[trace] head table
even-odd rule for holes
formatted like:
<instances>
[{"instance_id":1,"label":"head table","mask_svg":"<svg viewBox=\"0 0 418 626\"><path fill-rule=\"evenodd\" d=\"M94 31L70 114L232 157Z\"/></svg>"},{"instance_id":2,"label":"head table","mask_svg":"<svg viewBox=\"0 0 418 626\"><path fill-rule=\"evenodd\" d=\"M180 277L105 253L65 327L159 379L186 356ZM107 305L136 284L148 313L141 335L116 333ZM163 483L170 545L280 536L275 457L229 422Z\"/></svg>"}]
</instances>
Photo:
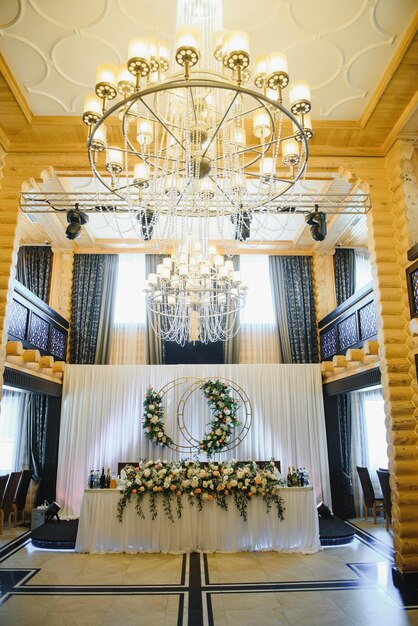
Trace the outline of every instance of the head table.
<instances>
[{"instance_id":1,"label":"head table","mask_svg":"<svg viewBox=\"0 0 418 626\"><path fill-rule=\"evenodd\" d=\"M153 521L148 506L147 496L143 497L144 520L136 514L134 502L129 503L125 510L122 522L117 519L117 505L121 494L119 490L105 489L85 489L81 509L75 551L82 553L118 553L161 552L166 553L205 552L272 551L314 553L320 550L318 517L313 487L283 487L280 492L285 506L284 521L279 520L275 506L267 514L266 505L261 497L254 497L248 505L248 520L244 521L236 508L232 496L229 501L228 511L219 508L215 501L205 501L202 511L189 503L187 497L182 496L183 506L182 517L178 519L173 506L174 523L164 514L162 498L156 498L158 515Z\"/></svg>"}]
</instances>

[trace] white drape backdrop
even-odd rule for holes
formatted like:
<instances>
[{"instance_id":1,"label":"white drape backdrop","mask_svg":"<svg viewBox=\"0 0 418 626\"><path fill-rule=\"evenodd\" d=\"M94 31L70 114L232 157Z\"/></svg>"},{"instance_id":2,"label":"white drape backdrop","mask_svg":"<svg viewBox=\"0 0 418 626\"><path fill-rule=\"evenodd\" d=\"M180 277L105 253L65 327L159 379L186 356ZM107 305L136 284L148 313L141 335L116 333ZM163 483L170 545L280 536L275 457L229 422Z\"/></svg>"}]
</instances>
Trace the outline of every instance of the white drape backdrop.
<instances>
[{"instance_id":1,"label":"white drape backdrop","mask_svg":"<svg viewBox=\"0 0 418 626\"><path fill-rule=\"evenodd\" d=\"M109 366L67 365L64 379L57 484L57 501L64 506L63 515L78 516L83 493L90 470L105 467L115 470L119 461L132 461L142 458L163 458L171 460L185 456L165 448L158 447L145 438L141 426L142 406L147 387L151 385L158 390L171 381L186 376L203 378L218 377L229 379L244 389L252 405L253 421L248 435L236 449L218 456L219 459L236 458L240 460L267 460L273 457L281 461L282 473L286 474L288 465L308 468L317 499L331 504L320 365L239 365ZM185 419L195 437L200 440L211 415L202 394L198 389L186 404ZM165 397L166 432L178 443L184 443L178 428L175 409L187 386L179 386Z\"/></svg>"}]
</instances>

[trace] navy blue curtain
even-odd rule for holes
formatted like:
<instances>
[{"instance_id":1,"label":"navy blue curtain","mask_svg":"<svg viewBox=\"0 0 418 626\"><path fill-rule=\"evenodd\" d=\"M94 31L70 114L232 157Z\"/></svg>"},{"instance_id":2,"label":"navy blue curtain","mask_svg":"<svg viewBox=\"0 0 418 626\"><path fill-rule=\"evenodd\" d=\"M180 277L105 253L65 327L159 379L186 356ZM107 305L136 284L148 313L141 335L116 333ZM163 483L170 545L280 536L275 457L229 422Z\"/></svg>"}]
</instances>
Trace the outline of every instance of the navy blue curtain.
<instances>
[{"instance_id":1,"label":"navy blue curtain","mask_svg":"<svg viewBox=\"0 0 418 626\"><path fill-rule=\"evenodd\" d=\"M33 477L38 483L43 476L43 472L45 465L45 459L47 426L48 396L44 395L30 394L27 406L28 413L27 428L27 436L28 466L33 468Z\"/></svg>"},{"instance_id":2,"label":"navy blue curtain","mask_svg":"<svg viewBox=\"0 0 418 626\"><path fill-rule=\"evenodd\" d=\"M108 257L113 257L113 255L88 254L86 255L75 255L73 279L72 310L70 341L70 363L81 364L95 364L99 327L101 316L103 295L106 283L107 262Z\"/></svg>"},{"instance_id":3,"label":"navy blue curtain","mask_svg":"<svg viewBox=\"0 0 418 626\"><path fill-rule=\"evenodd\" d=\"M281 256L276 259L283 276L286 304L287 319L292 363L315 363L319 361L317 334L312 278L312 267L311 258L306 256Z\"/></svg>"},{"instance_id":4,"label":"navy blue curtain","mask_svg":"<svg viewBox=\"0 0 418 626\"><path fill-rule=\"evenodd\" d=\"M339 395L337 398L337 410L339 425L341 453L342 468L343 474L343 494L344 508L346 512L346 517L355 517L354 504L350 474L350 461L351 439L351 406L347 395Z\"/></svg>"},{"instance_id":5,"label":"navy blue curtain","mask_svg":"<svg viewBox=\"0 0 418 626\"><path fill-rule=\"evenodd\" d=\"M336 289L336 301L338 306L354 294L355 288L355 251L352 249L337 248L335 251L334 260L335 283Z\"/></svg>"},{"instance_id":6,"label":"navy blue curtain","mask_svg":"<svg viewBox=\"0 0 418 626\"><path fill-rule=\"evenodd\" d=\"M30 290L34 294L45 302L49 302L48 301L52 259L52 252L50 246L23 246L19 248L16 272L16 276L17 280Z\"/></svg>"}]
</instances>

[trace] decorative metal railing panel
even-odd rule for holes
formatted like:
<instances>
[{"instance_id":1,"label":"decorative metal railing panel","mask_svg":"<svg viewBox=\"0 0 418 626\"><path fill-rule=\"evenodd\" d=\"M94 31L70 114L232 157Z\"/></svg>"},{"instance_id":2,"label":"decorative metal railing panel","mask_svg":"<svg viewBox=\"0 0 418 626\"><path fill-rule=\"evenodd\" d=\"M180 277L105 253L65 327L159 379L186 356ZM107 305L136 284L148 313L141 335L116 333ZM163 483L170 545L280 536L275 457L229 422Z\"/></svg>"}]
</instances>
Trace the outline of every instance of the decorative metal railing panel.
<instances>
[{"instance_id":1,"label":"decorative metal railing panel","mask_svg":"<svg viewBox=\"0 0 418 626\"><path fill-rule=\"evenodd\" d=\"M361 347L365 340L377 338L377 328L376 311L371 284L368 284L324 318L318 324L320 339L321 360L331 360L336 354L345 354L347 349Z\"/></svg>"},{"instance_id":2,"label":"decorative metal railing panel","mask_svg":"<svg viewBox=\"0 0 418 626\"><path fill-rule=\"evenodd\" d=\"M17 281L15 281L13 297L10 307L8 334L8 340L20 340L26 349L37 349L43 354L51 355L57 360L66 360L67 343L69 323L55 311Z\"/></svg>"}]
</instances>

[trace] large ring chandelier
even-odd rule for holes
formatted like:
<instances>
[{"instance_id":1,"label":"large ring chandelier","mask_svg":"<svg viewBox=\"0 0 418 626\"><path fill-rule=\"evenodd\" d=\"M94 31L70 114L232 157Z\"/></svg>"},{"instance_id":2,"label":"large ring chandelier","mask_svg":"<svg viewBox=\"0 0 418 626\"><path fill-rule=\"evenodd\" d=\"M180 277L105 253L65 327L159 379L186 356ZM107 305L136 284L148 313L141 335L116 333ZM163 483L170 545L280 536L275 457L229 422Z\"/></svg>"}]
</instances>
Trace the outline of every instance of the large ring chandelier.
<instances>
[{"instance_id":1,"label":"large ring chandelier","mask_svg":"<svg viewBox=\"0 0 418 626\"><path fill-rule=\"evenodd\" d=\"M226 260L210 245L208 257L203 257L199 242L182 245L179 252L164 258L156 268L156 272L148 275L145 291L149 318L155 333L166 341L174 341L179 344L198 341L206 344L211 342L222 341L234 336L239 328L239 313L245 304L247 287L242 283L240 272L233 269L233 260Z\"/></svg>"},{"instance_id":2,"label":"large ring chandelier","mask_svg":"<svg viewBox=\"0 0 418 626\"><path fill-rule=\"evenodd\" d=\"M144 240L184 240L193 229L204 247L212 237L226 241L241 241L247 237L240 225L244 223L251 232L268 228L267 218L277 209L276 200L293 186L305 173L308 157L308 141L312 136L310 90L303 80L291 84L285 55L275 51L267 57L251 58L248 36L240 31L212 31L214 20L198 20L199 10L219 11L220 0L178 0L190 10L183 17L190 25L177 28L174 63L180 71L169 76L170 52L167 44L152 38L135 38L128 42L128 63L117 68L110 65L99 65L94 94L85 97L83 120L88 127L88 155L94 177L106 188L123 200L129 208L125 230L135 230ZM289 91L289 106L283 105L283 93Z\"/></svg>"}]
</instances>

